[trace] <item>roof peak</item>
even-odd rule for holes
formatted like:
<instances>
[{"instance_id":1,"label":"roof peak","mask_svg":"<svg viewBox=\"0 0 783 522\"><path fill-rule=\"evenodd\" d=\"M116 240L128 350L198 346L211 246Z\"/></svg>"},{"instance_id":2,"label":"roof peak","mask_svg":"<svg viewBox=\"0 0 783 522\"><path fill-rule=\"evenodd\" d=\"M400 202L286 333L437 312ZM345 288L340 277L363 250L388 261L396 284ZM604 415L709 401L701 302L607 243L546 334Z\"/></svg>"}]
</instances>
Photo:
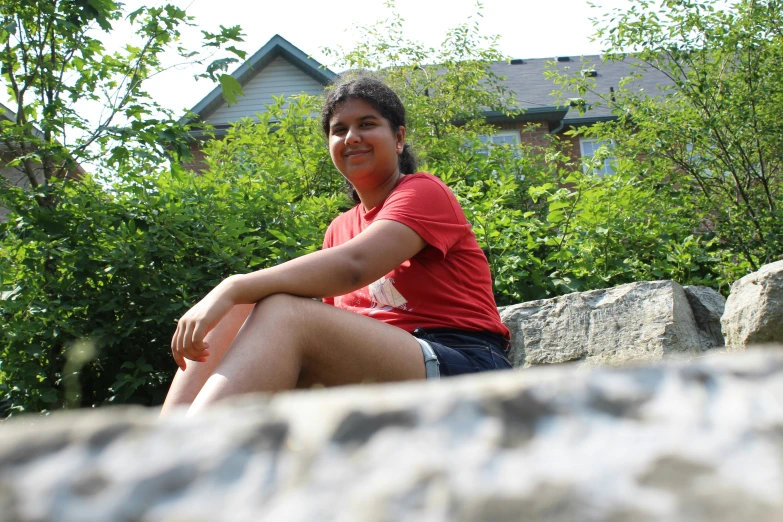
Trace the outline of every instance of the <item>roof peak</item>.
<instances>
[{"instance_id":1,"label":"roof peak","mask_svg":"<svg viewBox=\"0 0 783 522\"><path fill-rule=\"evenodd\" d=\"M276 58L282 57L303 72L325 86L337 76L334 72L327 68L295 46L279 34L275 34L256 52L230 74L235 79L244 87L247 83ZM192 108L190 112L196 113L203 120L216 110L224 101L222 95L222 89L218 85L208 95ZM183 118L183 122L191 121Z\"/></svg>"}]
</instances>

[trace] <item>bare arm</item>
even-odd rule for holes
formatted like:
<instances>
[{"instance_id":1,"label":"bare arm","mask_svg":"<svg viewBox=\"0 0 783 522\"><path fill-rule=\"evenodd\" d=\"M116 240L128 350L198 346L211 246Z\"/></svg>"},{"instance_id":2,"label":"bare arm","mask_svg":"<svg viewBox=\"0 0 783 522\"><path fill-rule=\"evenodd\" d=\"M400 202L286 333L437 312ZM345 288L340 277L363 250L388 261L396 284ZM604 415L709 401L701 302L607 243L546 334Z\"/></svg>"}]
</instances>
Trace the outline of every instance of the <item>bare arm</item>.
<instances>
[{"instance_id":1,"label":"bare arm","mask_svg":"<svg viewBox=\"0 0 783 522\"><path fill-rule=\"evenodd\" d=\"M378 279L412 257L427 245L413 229L395 221L383 220L374 223L359 235L343 245L312 253L271 268L244 275L233 276L227 280L230 287L228 291L237 304L254 303L271 294L282 293L307 297L329 297L345 294L362 287Z\"/></svg>"},{"instance_id":2,"label":"bare arm","mask_svg":"<svg viewBox=\"0 0 783 522\"><path fill-rule=\"evenodd\" d=\"M208 348L203 342L204 337L234 305L255 303L272 294L281 293L307 297L328 297L345 294L362 287L378 279L412 257L427 245L415 231L396 221L382 220L372 224L363 232L343 245L309 254L274 267L247 274L232 276L222 282L180 319L171 344L173 356L180 367L185 370L185 358L202 361L209 355Z\"/></svg>"}]
</instances>

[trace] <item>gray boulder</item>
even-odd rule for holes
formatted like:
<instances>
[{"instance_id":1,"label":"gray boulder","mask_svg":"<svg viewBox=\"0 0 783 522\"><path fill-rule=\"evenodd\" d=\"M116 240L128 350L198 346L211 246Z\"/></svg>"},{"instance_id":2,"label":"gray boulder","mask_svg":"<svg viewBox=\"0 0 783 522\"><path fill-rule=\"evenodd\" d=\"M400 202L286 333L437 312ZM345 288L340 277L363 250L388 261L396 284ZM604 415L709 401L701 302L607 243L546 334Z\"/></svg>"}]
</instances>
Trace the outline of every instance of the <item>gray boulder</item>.
<instances>
[{"instance_id":1,"label":"gray boulder","mask_svg":"<svg viewBox=\"0 0 783 522\"><path fill-rule=\"evenodd\" d=\"M702 350L699 332L687 297L681 285L671 281L631 283L608 289L569 294L555 298L512 305L500 309L501 318L511 332L510 359L515 366L527 367L536 365L578 361L588 366L612 366L634 361L655 361L671 358L690 358L701 354Z\"/></svg>"},{"instance_id":2,"label":"gray boulder","mask_svg":"<svg viewBox=\"0 0 783 522\"><path fill-rule=\"evenodd\" d=\"M721 329L721 318L725 310L726 300L721 294L709 287L695 286L683 286L684 290L694 315L695 320L698 327L703 349L724 347L724 340Z\"/></svg>"},{"instance_id":3,"label":"gray boulder","mask_svg":"<svg viewBox=\"0 0 783 522\"><path fill-rule=\"evenodd\" d=\"M727 350L743 350L747 345L779 342L783 342L783 260L761 267L758 271L750 274L733 283L721 322Z\"/></svg>"},{"instance_id":4,"label":"gray boulder","mask_svg":"<svg viewBox=\"0 0 783 522\"><path fill-rule=\"evenodd\" d=\"M516 521L520 520L690 522L778 521L783 510L783 349L700 358L690 364L578 371L572 366L501 372L440 381L384 386L362 386L246 398L194 418L174 417L158 423L155 412L141 409L109 409L15 419L4 424L0 438L0 518L6 522L55 521L59 522L296 521Z\"/></svg>"}]
</instances>

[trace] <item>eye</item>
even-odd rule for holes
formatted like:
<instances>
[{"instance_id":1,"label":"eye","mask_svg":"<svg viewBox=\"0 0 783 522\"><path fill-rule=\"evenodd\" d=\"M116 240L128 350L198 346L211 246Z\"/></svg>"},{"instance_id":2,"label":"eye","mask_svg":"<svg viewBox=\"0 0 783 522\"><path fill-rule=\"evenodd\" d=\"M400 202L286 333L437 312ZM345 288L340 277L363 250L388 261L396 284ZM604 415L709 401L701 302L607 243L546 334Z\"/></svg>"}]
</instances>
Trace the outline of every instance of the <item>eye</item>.
<instances>
[{"instance_id":1,"label":"eye","mask_svg":"<svg viewBox=\"0 0 783 522\"><path fill-rule=\"evenodd\" d=\"M339 126L335 126L337 127L332 127L330 131L332 135L340 135L345 133L345 127Z\"/></svg>"}]
</instances>

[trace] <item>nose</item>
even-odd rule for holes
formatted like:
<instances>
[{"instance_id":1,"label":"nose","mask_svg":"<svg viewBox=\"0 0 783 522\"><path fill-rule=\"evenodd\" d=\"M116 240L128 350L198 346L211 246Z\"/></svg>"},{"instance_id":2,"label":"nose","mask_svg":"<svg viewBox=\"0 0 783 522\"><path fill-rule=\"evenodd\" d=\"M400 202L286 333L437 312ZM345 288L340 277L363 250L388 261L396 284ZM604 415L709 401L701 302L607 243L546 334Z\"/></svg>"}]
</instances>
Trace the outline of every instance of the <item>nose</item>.
<instances>
[{"instance_id":1,"label":"nose","mask_svg":"<svg viewBox=\"0 0 783 522\"><path fill-rule=\"evenodd\" d=\"M345 137L345 144L353 144L361 142L361 138L357 127L350 126L347 131Z\"/></svg>"}]
</instances>

